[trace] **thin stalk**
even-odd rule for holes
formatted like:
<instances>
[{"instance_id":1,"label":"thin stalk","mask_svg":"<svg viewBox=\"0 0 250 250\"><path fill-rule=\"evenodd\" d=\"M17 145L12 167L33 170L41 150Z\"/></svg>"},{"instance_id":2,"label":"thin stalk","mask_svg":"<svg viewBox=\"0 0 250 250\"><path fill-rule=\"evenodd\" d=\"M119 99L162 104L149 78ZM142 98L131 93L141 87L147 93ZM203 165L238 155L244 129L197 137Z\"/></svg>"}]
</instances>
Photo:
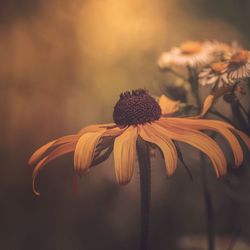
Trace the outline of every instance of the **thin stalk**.
<instances>
[{"instance_id":1,"label":"thin stalk","mask_svg":"<svg viewBox=\"0 0 250 250\"><path fill-rule=\"evenodd\" d=\"M189 75L189 80L193 94L195 98L197 106L200 112L201 106L201 102L199 96L199 85L198 80L197 73L195 69L189 66L187 66L188 71Z\"/></svg>"},{"instance_id":2,"label":"thin stalk","mask_svg":"<svg viewBox=\"0 0 250 250\"><path fill-rule=\"evenodd\" d=\"M150 214L151 192L151 167L150 160L149 147L147 143L143 139L139 137L137 141L137 153L139 165L140 177L140 188L141 208L140 241L140 250L148 250L149 248L149 232Z\"/></svg>"},{"instance_id":3,"label":"thin stalk","mask_svg":"<svg viewBox=\"0 0 250 250\"><path fill-rule=\"evenodd\" d=\"M236 120L237 123L244 132L248 134L249 133L248 128L247 122L246 122L244 117L242 113L241 112L239 104L239 100L238 100L234 103L230 104L231 108L231 110L234 120Z\"/></svg>"},{"instance_id":4,"label":"thin stalk","mask_svg":"<svg viewBox=\"0 0 250 250\"><path fill-rule=\"evenodd\" d=\"M208 188L207 179L206 167L204 155L200 153L201 166L202 178L202 183L204 200L206 211L206 216L207 236L207 244L208 250L215 250L214 232L213 209L212 201L210 192ZM189 71L192 88L198 109L201 110L201 101L199 95L198 86L199 88L197 74L193 68L189 67L188 66L188 71Z\"/></svg>"},{"instance_id":5,"label":"thin stalk","mask_svg":"<svg viewBox=\"0 0 250 250\"><path fill-rule=\"evenodd\" d=\"M206 210L206 216L207 236L207 242L208 250L213 250L215 249L214 232L214 224L213 207L211 194L208 188L207 179L205 160L204 156L202 154L200 155L201 161L201 167L202 179L203 193Z\"/></svg>"},{"instance_id":6,"label":"thin stalk","mask_svg":"<svg viewBox=\"0 0 250 250\"><path fill-rule=\"evenodd\" d=\"M241 131L242 129L245 133L249 134L249 128L247 122L248 124L249 120L248 114L244 107L243 107L238 99L235 95L235 90L236 90L238 85L240 82L241 81L237 81L233 86L233 87L231 91L231 95L234 96L235 101L230 104L233 117L241 127ZM246 116L248 121L246 121L242 113L243 112Z\"/></svg>"},{"instance_id":7,"label":"thin stalk","mask_svg":"<svg viewBox=\"0 0 250 250\"><path fill-rule=\"evenodd\" d=\"M245 108L240 102L239 100L239 106L242 111L245 115L247 119L248 123L248 127L250 131L250 116Z\"/></svg>"}]
</instances>

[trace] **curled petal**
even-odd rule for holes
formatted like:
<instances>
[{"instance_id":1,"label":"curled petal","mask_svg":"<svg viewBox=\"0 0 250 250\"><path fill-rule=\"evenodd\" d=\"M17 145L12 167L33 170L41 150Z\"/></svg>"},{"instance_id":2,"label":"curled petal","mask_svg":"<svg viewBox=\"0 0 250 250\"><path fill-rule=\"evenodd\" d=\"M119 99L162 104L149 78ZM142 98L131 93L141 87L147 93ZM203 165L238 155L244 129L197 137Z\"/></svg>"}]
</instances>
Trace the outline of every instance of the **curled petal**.
<instances>
[{"instance_id":1,"label":"curled petal","mask_svg":"<svg viewBox=\"0 0 250 250\"><path fill-rule=\"evenodd\" d=\"M95 150L97 145L99 141L106 129L100 129L100 127L98 132L88 132L83 134L78 141L76 147L74 155L74 167L76 172L80 174L81 174L87 170L90 166L94 157Z\"/></svg>"},{"instance_id":2,"label":"curled petal","mask_svg":"<svg viewBox=\"0 0 250 250\"><path fill-rule=\"evenodd\" d=\"M56 140L54 144L53 145L53 146L57 146L62 144L74 142L77 142L78 138L79 140L79 135L66 135L68 136L64 136Z\"/></svg>"},{"instance_id":3,"label":"curled petal","mask_svg":"<svg viewBox=\"0 0 250 250\"><path fill-rule=\"evenodd\" d=\"M122 134L115 139L114 146L114 160L116 177L119 184L124 185L130 182L131 179L133 174L134 168L134 164L136 156L136 142L138 135L138 128L136 127L131 126L125 130Z\"/></svg>"},{"instance_id":4,"label":"curled petal","mask_svg":"<svg viewBox=\"0 0 250 250\"><path fill-rule=\"evenodd\" d=\"M44 145L34 152L30 158L28 162L29 165L32 165L38 161L42 156L56 141L57 140L54 140Z\"/></svg>"},{"instance_id":5,"label":"curled petal","mask_svg":"<svg viewBox=\"0 0 250 250\"><path fill-rule=\"evenodd\" d=\"M78 140L79 136L80 135L67 135L69 136L64 136L58 139L52 141L44 145L34 152L32 156L30 158L28 162L29 165L33 165L35 163L42 157L44 153L46 153L48 149L55 147L59 145L72 142L76 142Z\"/></svg>"},{"instance_id":6,"label":"curled petal","mask_svg":"<svg viewBox=\"0 0 250 250\"><path fill-rule=\"evenodd\" d=\"M162 133L162 129L159 130L158 127L153 124L148 124L150 125L143 125L140 127L140 131L139 133L142 138L146 141L150 142L157 145L161 150L164 156L166 169L167 173L169 176L173 174L176 168L177 164L177 158L178 160L176 148L174 144L170 138L166 135L168 133Z\"/></svg>"},{"instance_id":7,"label":"curled petal","mask_svg":"<svg viewBox=\"0 0 250 250\"><path fill-rule=\"evenodd\" d=\"M121 134L123 130L117 127L109 128L104 127L99 125L99 128L94 128L94 132L84 132L81 136L77 143L74 156L74 165L75 171L81 174L82 173L88 169L91 165L94 158L96 151L98 155L103 149L104 149L110 146L113 142L112 138L113 138Z\"/></svg>"}]
</instances>

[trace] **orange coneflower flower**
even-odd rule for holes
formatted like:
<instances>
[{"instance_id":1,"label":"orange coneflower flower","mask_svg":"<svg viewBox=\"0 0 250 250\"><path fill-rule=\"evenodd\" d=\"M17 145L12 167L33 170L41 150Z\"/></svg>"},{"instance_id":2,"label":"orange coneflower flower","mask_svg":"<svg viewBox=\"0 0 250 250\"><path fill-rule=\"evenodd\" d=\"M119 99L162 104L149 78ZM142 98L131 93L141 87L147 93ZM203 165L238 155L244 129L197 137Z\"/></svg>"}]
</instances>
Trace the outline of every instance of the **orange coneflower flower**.
<instances>
[{"instance_id":1,"label":"orange coneflower flower","mask_svg":"<svg viewBox=\"0 0 250 250\"><path fill-rule=\"evenodd\" d=\"M33 174L33 190L38 195L34 185L37 174L47 163L58 157L67 153L74 152L74 169L76 173L82 174L92 166L98 164L107 159L111 152L114 151L114 161L116 177L119 184L125 184L129 183L133 175L134 168L136 157L136 141L139 136L145 141L154 144L160 148L164 156L167 174L172 175L176 169L178 156L174 141L184 142L198 149L208 156L211 161L217 176L225 175L227 168L227 163L223 151L216 142L202 131L205 130L211 130L219 133L227 140L232 150L235 161L235 166L239 166L243 160L243 154L242 149L234 133L238 134L246 144L250 151L250 138L243 133L225 122L213 120L204 120L197 118L180 118L168 117L171 113L176 111L176 104L171 102L168 116L163 116L160 105L145 90L139 89L121 94L119 99L114 108L113 117L114 123L109 124L91 125L84 128L77 134L66 136L52 141L38 149L31 157L29 161L30 164L36 164ZM167 105L168 99L164 97L163 106Z\"/></svg>"}]
</instances>

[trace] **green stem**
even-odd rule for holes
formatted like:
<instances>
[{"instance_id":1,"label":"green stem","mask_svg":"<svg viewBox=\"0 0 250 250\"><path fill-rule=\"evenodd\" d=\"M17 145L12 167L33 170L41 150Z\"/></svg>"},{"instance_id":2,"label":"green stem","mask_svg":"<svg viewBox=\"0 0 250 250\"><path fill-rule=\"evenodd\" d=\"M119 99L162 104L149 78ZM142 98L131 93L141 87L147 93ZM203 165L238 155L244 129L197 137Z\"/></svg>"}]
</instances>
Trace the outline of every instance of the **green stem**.
<instances>
[{"instance_id":1,"label":"green stem","mask_svg":"<svg viewBox=\"0 0 250 250\"><path fill-rule=\"evenodd\" d=\"M148 246L149 240L149 228L150 214L151 192L151 167L150 160L149 147L147 143L143 139L139 137L137 141L137 153L139 165L140 175L140 184L141 206L141 221L140 242L140 250L148 250L149 244Z\"/></svg>"}]
</instances>

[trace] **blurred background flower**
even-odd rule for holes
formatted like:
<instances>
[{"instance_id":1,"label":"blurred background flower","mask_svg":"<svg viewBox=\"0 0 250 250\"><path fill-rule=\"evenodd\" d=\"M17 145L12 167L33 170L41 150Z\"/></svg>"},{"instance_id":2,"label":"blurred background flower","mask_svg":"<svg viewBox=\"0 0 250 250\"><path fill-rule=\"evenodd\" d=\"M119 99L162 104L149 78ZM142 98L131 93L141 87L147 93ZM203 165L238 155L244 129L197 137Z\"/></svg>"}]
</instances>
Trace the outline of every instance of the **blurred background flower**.
<instances>
[{"instance_id":1,"label":"blurred background flower","mask_svg":"<svg viewBox=\"0 0 250 250\"><path fill-rule=\"evenodd\" d=\"M122 189L114 181L114 172L110 165L112 160L83 177L80 182L80 197L74 197L69 189L72 179L71 156L55 161L54 167L42 172L39 181L39 187L43 195L38 199L33 196L30 182L32 169L28 168L26 161L34 149L51 139L78 131L82 126L103 121L110 121L117 95L127 89L145 87L156 95L161 95L161 84L170 84L174 78L160 73L156 62L160 54L187 40L218 40L224 42L238 41L244 48L249 49L249 38L250 5L248 0L192 0L188 1L174 0L164 1L120 0L85 0L59 1L2 0L0 10L0 59L1 145L0 151L1 157L0 193L1 197L1 225L0 246L4 249L61 249L100 249L104 247L108 249L135 249L137 245L139 222L139 177L134 176L131 185ZM200 168L194 166L192 172L197 177L192 184L184 169L178 167L174 176L166 181L164 165L157 157L152 164L163 166L152 169L152 207L151 244L153 249L178 249L177 240L184 235L205 233L203 198L200 189ZM243 186L236 178L226 178L224 182L215 179L212 170L209 180L209 186L213 195L217 235L226 235L230 237L240 228L240 238L246 241L250 238L250 204L248 196L249 192L249 172L241 167L245 181ZM198 154L185 147L184 154L185 159L190 165L198 161ZM223 110L223 114L231 116L230 109L221 101L216 104ZM247 95L241 99L245 106L250 102ZM229 156L229 149L222 145ZM205 87L201 94L207 93Z\"/></svg>"}]
</instances>

